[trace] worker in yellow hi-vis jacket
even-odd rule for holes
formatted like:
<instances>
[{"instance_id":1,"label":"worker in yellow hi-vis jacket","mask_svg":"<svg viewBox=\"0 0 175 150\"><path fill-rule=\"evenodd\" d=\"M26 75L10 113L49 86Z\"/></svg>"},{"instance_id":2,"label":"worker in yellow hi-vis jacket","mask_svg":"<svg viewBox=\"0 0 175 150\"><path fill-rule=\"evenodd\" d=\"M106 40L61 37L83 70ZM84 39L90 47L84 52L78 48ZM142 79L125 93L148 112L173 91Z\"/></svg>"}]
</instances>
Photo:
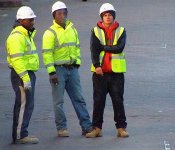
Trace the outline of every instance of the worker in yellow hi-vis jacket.
<instances>
[{"instance_id":1,"label":"worker in yellow hi-vis jacket","mask_svg":"<svg viewBox=\"0 0 175 150\"><path fill-rule=\"evenodd\" d=\"M79 74L78 69L81 64L80 46L78 34L76 29L71 21L67 19L67 13L68 13L66 5L62 1L58 1L52 5L52 14L54 19L53 24L50 28L46 30L43 36L42 48L43 48L42 55L43 53L43 60L48 73L50 78L50 82L52 87L52 92L54 107L55 116L55 120L58 136L65 137L69 137L69 132L67 128L67 122L66 117L64 111L64 91L66 90L72 102L74 108L78 117L82 131L82 134L85 135L92 130L92 126L90 120L89 114L87 110L85 101L82 94L82 89L80 83L80 78Z\"/></svg>"},{"instance_id":2,"label":"worker in yellow hi-vis jacket","mask_svg":"<svg viewBox=\"0 0 175 150\"><path fill-rule=\"evenodd\" d=\"M38 138L28 135L28 127L31 116L33 111L34 105L34 94L36 77L34 72L39 69L39 59L36 47L33 38L36 32L34 26L34 19L36 16L31 8L27 6L23 6L18 9L16 17L16 21L12 31L7 39L6 43L7 55L7 59L9 66L11 70L11 78L12 86L14 90L16 95L14 108L13 119L13 131L12 135L14 143L19 144L29 143L31 144L38 143Z\"/></svg>"}]
</instances>

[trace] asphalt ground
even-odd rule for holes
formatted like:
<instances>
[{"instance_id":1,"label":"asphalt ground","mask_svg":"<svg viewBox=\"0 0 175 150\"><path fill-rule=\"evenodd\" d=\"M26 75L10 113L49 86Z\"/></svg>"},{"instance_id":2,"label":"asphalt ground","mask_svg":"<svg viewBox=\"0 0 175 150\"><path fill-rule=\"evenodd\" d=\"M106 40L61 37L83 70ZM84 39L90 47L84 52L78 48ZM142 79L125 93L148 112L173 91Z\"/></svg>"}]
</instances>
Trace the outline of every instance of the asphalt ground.
<instances>
[{"instance_id":1,"label":"asphalt ground","mask_svg":"<svg viewBox=\"0 0 175 150\"><path fill-rule=\"evenodd\" d=\"M117 138L113 118L113 112L110 97L107 97L106 106L104 115L103 134L103 138L87 139L81 135L81 131L79 123L69 98L65 94L65 108L70 134L70 138L57 138L54 120L51 92L50 86L48 80L48 76L41 60L41 69L36 73L37 77L37 81L35 97L35 107L29 127L29 131L32 135L36 135L40 139L40 143L36 145L11 145L12 114L14 101L14 93L11 87L9 75L10 71L7 66L6 60L5 43L7 36L11 30L15 17L17 8L0 8L0 149L5 150L17 149L20 150L27 150L31 149L38 150L43 149L58 150L66 150L70 149L79 150L87 150L91 149L102 150L137 150L174 150L175 146L174 142L175 136L175 118L174 120L175 104L175 77L175 58L174 44L175 26L175 0L169 0L110 0L117 10L116 17L120 24L126 28L127 34L127 42L125 50L127 62L127 69L125 84L125 106L128 125L127 129L130 135L127 139ZM87 107L91 116L93 103L92 94L92 84L90 68L91 63L89 45L91 28L96 25L97 21L100 19L98 15L99 8L101 4L108 1L102 0L88 0L86 3L79 0L64 0L68 8L70 18L79 32L82 56L82 64L80 68L81 81L84 97L87 103ZM37 15L36 24L37 34L35 40L41 57L41 41L44 30L52 24L51 7L54 2L53 0L23 1L24 5L31 6Z\"/></svg>"}]
</instances>

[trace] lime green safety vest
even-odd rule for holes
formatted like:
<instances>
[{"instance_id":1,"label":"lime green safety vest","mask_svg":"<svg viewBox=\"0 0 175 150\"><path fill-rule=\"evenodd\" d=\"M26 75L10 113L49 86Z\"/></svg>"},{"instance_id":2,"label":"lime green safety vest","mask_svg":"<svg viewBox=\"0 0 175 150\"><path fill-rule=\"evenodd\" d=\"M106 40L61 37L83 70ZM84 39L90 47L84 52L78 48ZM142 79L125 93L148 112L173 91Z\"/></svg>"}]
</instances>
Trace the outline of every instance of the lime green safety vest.
<instances>
[{"instance_id":1,"label":"lime green safety vest","mask_svg":"<svg viewBox=\"0 0 175 150\"><path fill-rule=\"evenodd\" d=\"M30 78L27 71L29 70L33 71L37 71L39 68L39 59L34 41L33 42L33 38L36 32L34 31L31 36L32 37L29 37L28 32L25 28L21 26L18 26L14 29L13 29L11 33L7 39L6 43L7 55L7 62L9 63L9 67L14 69L18 75L22 78L23 82L29 82L30 80Z\"/></svg>"},{"instance_id":2,"label":"lime green safety vest","mask_svg":"<svg viewBox=\"0 0 175 150\"><path fill-rule=\"evenodd\" d=\"M66 64L70 65L72 64L76 64L80 65L81 64L80 49L78 34L76 30L73 26L72 22L71 22L67 20L65 29L64 29L54 21L53 20L53 25L47 30L45 32L43 36L42 49L43 49L42 52L44 64L47 69L47 71L48 73L55 72L55 66L53 65L59 65Z\"/></svg>"},{"instance_id":3,"label":"lime green safety vest","mask_svg":"<svg viewBox=\"0 0 175 150\"><path fill-rule=\"evenodd\" d=\"M126 64L125 55L123 51L122 53L116 54L112 54L111 59L112 72L117 73L122 73L126 72ZM94 30L95 36L99 39L101 44L104 45L106 45L105 34L103 30L98 27L95 27ZM114 40L113 45L117 45L117 42L118 40L122 34L124 30L124 28L122 27L118 27L115 32ZM100 56L100 63L102 66L102 62L105 52L105 51L101 51ZM95 72L95 68L92 63L91 67L91 71L94 72Z\"/></svg>"}]
</instances>

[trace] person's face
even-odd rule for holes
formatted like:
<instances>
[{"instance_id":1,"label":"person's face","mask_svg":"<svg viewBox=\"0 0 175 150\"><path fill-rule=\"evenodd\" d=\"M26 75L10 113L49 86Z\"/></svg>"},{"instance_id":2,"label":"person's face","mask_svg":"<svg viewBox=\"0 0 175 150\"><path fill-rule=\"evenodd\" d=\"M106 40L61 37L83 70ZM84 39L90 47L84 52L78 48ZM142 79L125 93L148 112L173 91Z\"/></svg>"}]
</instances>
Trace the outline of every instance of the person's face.
<instances>
[{"instance_id":1,"label":"person's face","mask_svg":"<svg viewBox=\"0 0 175 150\"><path fill-rule=\"evenodd\" d=\"M24 27L29 30L33 28L34 26L34 18L29 18L31 19L24 19L20 20L20 24Z\"/></svg>"},{"instance_id":2,"label":"person's face","mask_svg":"<svg viewBox=\"0 0 175 150\"><path fill-rule=\"evenodd\" d=\"M114 20L113 16L109 13L105 13L103 16L103 20L104 24L111 24L115 21Z\"/></svg>"},{"instance_id":3,"label":"person's face","mask_svg":"<svg viewBox=\"0 0 175 150\"><path fill-rule=\"evenodd\" d=\"M60 9L62 10L57 10L55 13L54 20L55 18L56 23L60 24L60 25L64 24L67 17L67 10L65 9Z\"/></svg>"}]
</instances>

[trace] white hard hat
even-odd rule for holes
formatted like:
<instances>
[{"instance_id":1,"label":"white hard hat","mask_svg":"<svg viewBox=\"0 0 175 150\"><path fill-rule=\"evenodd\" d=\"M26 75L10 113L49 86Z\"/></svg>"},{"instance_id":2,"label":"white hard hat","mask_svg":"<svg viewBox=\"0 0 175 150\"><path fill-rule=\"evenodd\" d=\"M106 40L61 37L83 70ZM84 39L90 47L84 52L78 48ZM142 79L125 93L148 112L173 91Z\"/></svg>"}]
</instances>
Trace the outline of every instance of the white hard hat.
<instances>
[{"instance_id":1,"label":"white hard hat","mask_svg":"<svg viewBox=\"0 0 175 150\"><path fill-rule=\"evenodd\" d=\"M16 17L17 21L19 19L26 19L35 18L36 16L31 8L27 6L23 6L19 8L17 12Z\"/></svg>"},{"instance_id":2,"label":"white hard hat","mask_svg":"<svg viewBox=\"0 0 175 150\"><path fill-rule=\"evenodd\" d=\"M109 3L105 3L101 5L103 6L100 7L99 15L101 15L103 12L108 11L112 11L116 12L116 10L115 10L113 5Z\"/></svg>"},{"instance_id":3,"label":"white hard hat","mask_svg":"<svg viewBox=\"0 0 175 150\"><path fill-rule=\"evenodd\" d=\"M58 1L54 3L52 7L52 13L57 10L62 9L66 9L67 8L65 4L63 2L59 1Z\"/></svg>"}]
</instances>

